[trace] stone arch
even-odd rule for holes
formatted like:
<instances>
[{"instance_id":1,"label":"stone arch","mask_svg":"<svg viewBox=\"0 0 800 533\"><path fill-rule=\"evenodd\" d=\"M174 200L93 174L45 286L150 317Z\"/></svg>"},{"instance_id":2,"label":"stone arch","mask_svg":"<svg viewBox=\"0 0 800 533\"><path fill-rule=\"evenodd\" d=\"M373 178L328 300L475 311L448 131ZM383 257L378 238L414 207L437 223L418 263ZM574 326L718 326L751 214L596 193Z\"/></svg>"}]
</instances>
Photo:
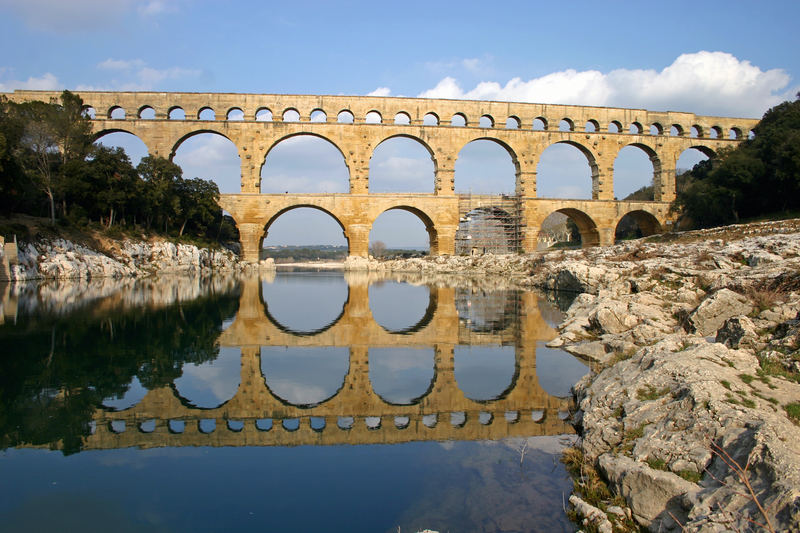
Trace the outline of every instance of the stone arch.
<instances>
[{"instance_id":1,"label":"stone arch","mask_svg":"<svg viewBox=\"0 0 800 533\"><path fill-rule=\"evenodd\" d=\"M199 364L184 364L180 375L170 384L175 396L181 404L188 408L204 410L213 409L219 409L235 398L241 385L241 352L239 348L231 347L220 347L218 358ZM209 387L207 379L203 379L202 374L212 368L215 375L215 388Z\"/></svg>"},{"instance_id":2,"label":"stone arch","mask_svg":"<svg viewBox=\"0 0 800 533\"><path fill-rule=\"evenodd\" d=\"M507 397L517 386L520 375L520 364L517 347L506 345L494 346L467 345L455 347L453 355L453 374L456 384L466 399L482 404L493 402Z\"/></svg>"},{"instance_id":3,"label":"stone arch","mask_svg":"<svg viewBox=\"0 0 800 533\"><path fill-rule=\"evenodd\" d=\"M364 118L364 122L368 124L383 124L383 118L382 114L378 111L373 109L366 113Z\"/></svg>"},{"instance_id":4,"label":"stone arch","mask_svg":"<svg viewBox=\"0 0 800 533\"><path fill-rule=\"evenodd\" d=\"M506 119L505 126L506 129L520 129L522 122L519 117L515 115L511 115Z\"/></svg>"},{"instance_id":5,"label":"stone arch","mask_svg":"<svg viewBox=\"0 0 800 533\"><path fill-rule=\"evenodd\" d=\"M590 215L579 209L575 208L562 208L554 211L567 216L575 223L581 236L581 248L596 246L600 245L600 234L597 225ZM547 217L542 219L543 222Z\"/></svg>"},{"instance_id":6,"label":"stone arch","mask_svg":"<svg viewBox=\"0 0 800 533\"><path fill-rule=\"evenodd\" d=\"M350 124L354 123L354 116L353 112L348 109L341 109L337 114L337 122L340 123L350 123Z\"/></svg>"},{"instance_id":7,"label":"stone arch","mask_svg":"<svg viewBox=\"0 0 800 533\"><path fill-rule=\"evenodd\" d=\"M575 123L571 118L565 117L560 120L559 125L559 131L567 132L567 131L571 132L575 131Z\"/></svg>"},{"instance_id":8,"label":"stone arch","mask_svg":"<svg viewBox=\"0 0 800 533\"><path fill-rule=\"evenodd\" d=\"M243 110L239 107L232 107L227 111L226 115L226 120L231 121L243 121L245 117Z\"/></svg>"},{"instance_id":9,"label":"stone arch","mask_svg":"<svg viewBox=\"0 0 800 533\"><path fill-rule=\"evenodd\" d=\"M386 317L380 307L374 305L375 297L378 291L392 289L396 287L402 287L406 282L387 280L388 285L380 284L370 284L368 291L368 303L375 323L388 333L400 335L406 335L419 332L430 324L436 313L438 306L438 299L436 291L425 285L407 285L410 290L418 290L423 288L427 291L428 301L422 314L422 316L416 319L411 323L406 322L402 327L387 323L388 320L395 319L396 313L392 313L392 317Z\"/></svg>"},{"instance_id":10,"label":"stone arch","mask_svg":"<svg viewBox=\"0 0 800 533\"><path fill-rule=\"evenodd\" d=\"M369 371L369 379L372 391L382 401L389 405L415 405L432 392L437 382L436 352L432 347L411 347L396 346L392 347L370 347L368 351ZM411 359L405 363L412 372L402 375L392 372L388 362L405 359ZM399 427L408 427L406 422Z\"/></svg>"},{"instance_id":11,"label":"stone arch","mask_svg":"<svg viewBox=\"0 0 800 533\"><path fill-rule=\"evenodd\" d=\"M673 124L670 128L670 136L684 136L685 132L685 131L682 125L678 124Z\"/></svg>"},{"instance_id":12,"label":"stone arch","mask_svg":"<svg viewBox=\"0 0 800 533\"><path fill-rule=\"evenodd\" d=\"M654 193L657 197L661 188L661 179L662 163L656 152L648 145L640 143L630 143L624 146L621 146L615 157L614 164L614 196L618 199L622 200L621 189L618 189L618 185L623 185L622 181L617 181L617 172L616 163L623 150L628 147L633 147L642 151L649 159L652 166L652 184ZM646 182L644 185L647 186Z\"/></svg>"},{"instance_id":13,"label":"stone arch","mask_svg":"<svg viewBox=\"0 0 800 533\"><path fill-rule=\"evenodd\" d=\"M477 142L488 141L502 148L507 153L510 158L514 173L514 188L508 187L508 189L499 191L474 191L482 193L492 193L503 192L508 194L512 194L519 189L520 171L520 166L519 159L514 149L508 144L502 140L491 136L481 136L472 139L465 143L457 153L454 163L454 169L456 172L454 175L454 184L457 191L459 183L457 174L460 157L465 148L471 144ZM464 189L459 192L466 192Z\"/></svg>"},{"instance_id":14,"label":"stone arch","mask_svg":"<svg viewBox=\"0 0 800 533\"><path fill-rule=\"evenodd\" d=\"M138 135L133 131L123 128L109 128L92 133L92 142L98 142L102 144L102 138L108 135L117 134L123 134L132 136L134 138L145 147L146 153L140 157L143 157L153 153L151 147ZM135 166L139 163L135 160L136 154L127 143L120 142L119 144L125 149L126 153L131 159L131 163Z\"/></svg>"},{"instance_id":15,"label":"stone arch","mask_svg":"<svg viewBox=\"0 0 800 533\"><path fill-rule=\"evenodd\" d=\"M608 131L610 133L622 133L622 131L623 127L621 122L617 120L613 120L609 122Z\"/></svg>"},{"instance_id":16,"label":"stone arch","mask_svg":"<svg viewBox=\"0 0 800 533\"><path fill-rule=\"evenodd\" d=\"M216 112L212 107L208 106L203 106L198 110L196 118L199 120L216 121Z\"/></svg>"},{"instance_id":17,"label":"stone arch","mask_svg":"<svg viewBox=\"0 0 800 533\"><path fill-rule=\"evenodd\" d=\"M728 136L728 138L734 140L738 140L742 139L742 129L736 126L734 126L729 129Z\"/></svg>"},{"instance_id":18,"label":"stone arch","mask_svg":"<svg viewBox=\"0 0 800 533\"><path fill-rule=\"evenodd\" d=\"M545 117L539 116L534 119L532 123L532 129L535 131L544 131L548 130L548 122Z\"/></svg>"},{"instance_id":19,"label":"stone arch","mask_svg":"<svg viewBox=\"0 0 800 533\"><path fill-rule=\"evenodd\" d=\"M439 255L438 231L431 217L426 212L419 208L408 205L402 204L389 207L383 210L372 218L370 222L370 227L372 227L379 216L383 213L394 210L399 210L408 212L414 215L421 220L424 225L429 238L429 243L430 255Z\"/></svg>"},{"instance_id":20,"label":"stone arch","mask_svg":"<svg viewBox=\"0 0 800 533\"><path fill-rule=\"evenodd\" d=\"M267 161L270 156L278 145L285 141L290 139L309 138L313 138L320 139L335 149L337 153L341 156L346 171L347 191L350 191L350 183L352 182L351 163L340 146L335 142L326 136L312 132L297 132L286 135L275 140L269 147L264 155L264 159L260 162L258 186L260 191L263 184L263 174L265 170ZM326 191L329 192L338 192L336 191Z\"/></svg>"},{"instance_id":21,"label":"stone arch","mask_svg":"<svg viewBox=\"0 0 800 533\"><path fill-rule=\"evenodd\" d=\"M695 138L700 138L704 137L704 131L702 127L702 126L696 124L691 127L690 132L690 137Z\"/></svg>"},{"instance_id":22,"label":"stone arch","mask_svg":"<svg viewBox=\"0 0 800 533\"><path fill-rule=\"evenodd\" d=\"M84 105L82 109L82 115L90 119L95 119L96 117L96 110L93 106L89 105Z\"/></svg>"},{"instance_id":23,"label":"stone arch","mask_svg":"<svg viewBox=\"0 0 800 533\"><path fill-rule=\"evenodd\" d=\"M436 126L440 125L440 119L439 115L433 112L429 112L424 115L423 120L423 125L430 126Z\"/></svg>"},{"instance_id":24,"label":"stone arch","mask_svg":"<svg viewBox=\"0 0 800 533\"><path fill-rule=\"evenodd\" d=\"M600 192L600 169L595 155L590 148L579 142L571 140L561 140L548 145L539 156L539 160L537 164L537 184L540 191L543 185L548 186L542 178L542 174L540 168L542 161L542 156L546 153L549 148L559 145L567 145L577 149L586 159L588 164L591 183L591 193L590 197L597 200ZM544 197L540 193L539 197Z\"/></svg>"},{"instance_id":25,"label":"stone arch","mask_svg":"<svg viewBox=\"0 0 800 533\"><path fill-rule=\"evenodd\" d=\"M326 319L327 323L319 327L307 330L302 330L293 328L282 323L274 314L270 309L269 303L264 294L264 283L259 284L259 298L265 315L269 322L279 330L289 335L296 337L312 337L320 334L335 326L342 318L345 314L351 297L350 286L344 282L347 292L345 297L342 301L342 306L331 320ZM292 209L286 209L281 212L284 213ZM273 219L277 218L281 214L277 214ZM271 285L276 283L274 280Z\"/></svg>"},{"instance_id":26,"label":"stone arch","mask_svg":"<svg viewBox=\"0 0 800 533\"><path fill-rule=\"evenodd\" d=\"M663 228L656 216L649 212L641 209L631 211L619 217L615 225L615 241L619 238L620 231L625 229L620 227L629 221L635 224L638 228L640 234L630 235L634 237L645 237L656 234L663 233Z\"/></svg>"},{"instance_id":27,"label":"stone arch","mask_svg":"<svg viewBox=\"0 0 800 533\"><path fill-rule=\"evenodd\" d=\"M597 120L593 119L589 119L586 123L584 127L584 131L586 132L595 133L600 131L599 128L600 128L599 123Z\"/></svg>"},{"instance_id":28,"label":"stone arch","mask_svg":"<svg viewBox=\"0 0 800 533\"><path fill-rule=\"evenodd\" d=\"M450 125L458 127L465 127L469 125L466 115L462 112L457 112L452 116Z\"/></svg>"},{"instance_id":29,"label":"stone arch","mask_svg":"<svg viewBox=\"0 0 800 533\"><path fill-rule=\"evenodd\" d=\"M169 120L185 120L186 116L185 110L179 106L171 106L168 111L168 116L167 114Z\"/></svg>"},{"instance_id":30,"label":"stone arch","mask_svg":"<svg viewBox=\"0 0 800 533\"><path fill-rule=\"evenodd\" d=\"M351 370L350 351L347 347L328 346L324 347L302 346L282 347L262 346L260 353L260 369L264 384L270 395L282 404L303 408L311 408L325 403L338 396L345 386ZM313 367L319 369L314 374L304 372L302 367ZM284 429L291 431L299 428L287 428L284 424Z\"/></svg>"},{"instance_id":31,"label":"stone arch","mask_svg":"<svg viewBox=\"0 0 800 533\"><path fill-rule=\"evenodd\" d=\"M260 107L255 111L254 119L259 122L269 122L273 120L273 113L269 108L265 107Z\"/></svg>"},{"instance_id":32,"label":"stone arch","mask_svg":"<svg viewBox=\"0 0 800 533\"><path fill-rule=\"evenodd\" d=\"M650 135L663 135L664 133L664 129L661 123L657 122L655 122L651 124L649 131Z\"/></svg>"},{"instance_id":33,"label":"stone arch","mask_svg":"<svg viewBox=\"0 0 800 533\"><path fill-rule=\"evenodd\" d=\"M118 105L114 105L108 109L107 114L107 118L117 120L124 120L126 117L126 113L124 108Z\"/></svg>"},{"instance_id":34,"label":"stone arch","mask_svg":"<svg viewBox=\"0 0 800 533\"><path fill-rule=\"evenodd\" d=\"M405 111L400 111L395 114L394 120L394 124L399 125L410 125L411 121L411 117L409 113Z\"/></svg>"},{"instance_id":35,"label":"stone arch","mask_svg":"<svg viewBox=\"0 0 800 533\"><path fill-rule=\"evenodd\" d=\"M485 114L480 117L479 122L479 127L484 128L495 128L495 120L490 114Z\"/></svg>"},{"instance_id":36,"label":"stone arch","mask_svg":"<svg viewBox=\"0 0 800 533\"><path fill-rule=\"evenodd\" d=\"M141 119L147 120L151 120L155 118L155 114L156 114L155 110L152 106L148 105L143 105L138 109L137 113L137 117Z\"/></svg>"},{"instance_id":37,"label":"stone arch","mask_svg":"<svg viewBox=\"0 0 800 533\"><path fill-rule=\"evenodd\" d=\"M323 109L319 108L314 108L311 113L309 117L311 122L321 123L325 123L328 119L327 114Z\"/></svg>"},{"instance_id":38,"label":"stone arch","mask_svg":"<svg viewBox=\"0 0 800 533\"><path fill-rule=\"evenodd\" d=\"M374 190L375 177L373 173L373 160L378 149L388 141L395 139L406 139L414 142L415 146L419 145L426 151L429 156L432 163L432 172L430 186L428 190L422 192L432 192L435 186L439 165L434 151L428 143L420 137L413 135L412 134L397 134L389 135L379 140L375 145L370 155L369 164L369 190L372 191ZM420 192L418 191L399 191L394 190L390 191L380 191L383 192Z\"/></svg>"},{"instance_id":39,"label":"stone arch","mask_svg":"<svg viewBox=\"0 0 800 533\"><path fill-rule=\"evenodd\" d=\"M296 108L292 107L287 107L281 114L281 120L284 122L300 122L301 116L299 112Z\"/></svg>"},{"instance_id":40,"label":"stone arch","mask_svg":"<svg viewBox=\"0 0 800 533\"><path fill-rule=\"evenodd\" d=\"M187 133L178 139L172 146L169 155L169 159L182 167L185 177L190 178L198 177L214 181L218 186L221 193L237 193L241 191L242 171L240 149L232 139L223 133L212 127L195 130ZM181 152L181 148L189 139L193 140L186 147L190 154L194 150L194 156L185 156ZM214 168L207 165L202 161L206 154L213 159Z\"/></svg>"},{"instance_id":41,"label":"stone arch","mask_svg":"<svg viewBox=\"0 0 800 533\"><path fill-rule=\"evenodd\" d=\"M635 121L630 124L629 128L629 132L630 134L639 135L643 134L643 128L641 123L637 121Z\"/></svg>"}]
</instances>

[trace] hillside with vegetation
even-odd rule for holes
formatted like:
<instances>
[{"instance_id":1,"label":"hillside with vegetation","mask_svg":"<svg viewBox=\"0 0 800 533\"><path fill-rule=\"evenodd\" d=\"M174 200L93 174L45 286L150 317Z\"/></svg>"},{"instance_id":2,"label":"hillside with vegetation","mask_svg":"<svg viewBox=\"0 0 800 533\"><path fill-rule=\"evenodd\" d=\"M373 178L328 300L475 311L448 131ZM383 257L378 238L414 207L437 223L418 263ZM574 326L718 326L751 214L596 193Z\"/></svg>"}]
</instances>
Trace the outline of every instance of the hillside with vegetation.
<instances>
[{"instance_id":1,"label":"hillside with vegetation","mask_svg":"<svg viewBox=\"0 0 800 533\"><path fill-rule=\"evenodd\" d=\"M58 101L14 103L0 96L0 212L8 220L0 222L3 233L27 230L11 215L23 215L46 218L53 230L63 229L100 231L111 236L154 234L173 239L211 243L237 240L237 233L230 217L225 217L217 202L219 191L215 183L197 178L183 178L181 167L162 157L146 156L135 168L123 149L94 144L89 119L84 113L82 99L65 90Z\"/></svg>"}]
</instances>

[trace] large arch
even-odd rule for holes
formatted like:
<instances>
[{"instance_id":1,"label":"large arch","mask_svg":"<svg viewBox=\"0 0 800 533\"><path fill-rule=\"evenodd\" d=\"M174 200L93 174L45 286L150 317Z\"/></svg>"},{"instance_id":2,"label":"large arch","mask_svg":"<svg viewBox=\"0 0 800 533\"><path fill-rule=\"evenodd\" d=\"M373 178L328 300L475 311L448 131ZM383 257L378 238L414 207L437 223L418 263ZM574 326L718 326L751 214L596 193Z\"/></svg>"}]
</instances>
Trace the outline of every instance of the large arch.
<instances>
[{"instance_id":1,"label":"large arch","mask_svg":"<svg viewBox=\"0 0 800 533\"><path fill-rule=\"evenodd\" d=\"M370 310L375 321L381 328L390 333L403 335L415 333L424 329L432 320L436 312L438 301L434 292L427 285L412 285L406 282L391 280L387 280L370 284L368 291L368 298Z\"/></svg>"},{"instance_id":2,"label":"large arch","mask_svg":"<svg viewBox=\"0 0 800 533\"><path fill-rule=\"evenodd\" d=\"M261 193L345 193L350 191L350 169L347 158L341 148L329 138L319 134L304 132L287 135L275 141L269 148L261 165L259 186Z\"/></svg>"},{"instance_id":3,"label":"large arch","mask_svg":"<svg viewBox=\"0 0 800 533\"><path fill-rule=\"evenodd\" d=\"M394 346L396 347L370 347L368 351L369 363L369 378L373 391L386 403L392 405L412 405L417 403L432 391L436 381L435 352L433 348L426 348Z\"/></svg>"},{"instance_id":4,"label":"large arch","mask_svg":"<svg viewBox=\"0 0 800 533\"><path fill-rule=\"evenodd\" d=\"M417 193L434 191L436 174L438 170L437 162L433 151L429 145L421 139L415 136L406 134L390 135L383 139L375 146L370 157L369 166L369 191L374 193L403 192Z\"/></svg>"},{"instance_id":5,"label":"large arch","mask_svg":"<svg viewBox=\"0 0 800 533\"><path fill-rule=\"evenodd\" d=\"M541 153L537 166L537 198L548 198L598 199L599 191L599 168L595 155L586 146L574 141L564 140L551 144Z\"/></svg>"},{"instance_id":6,"label":"large arch","mask_svg":"<svg viewBox=\"0 0 800 533\"><path fill-rule=\"evenodd\" d=\"M134 133L125 129L120 128L102 130L93 135L93 140L94 144L101 144L107 147L119 147L123 149L130 159L133 166L136 167L141 159L150 153L150 149L142 139Z\"/></svg>"},{"instance_id":7,"label":"large arch","mask_svg":"<svg viewBox=\"0 0 800 533\"><path fill-rule=\"evenodd\" d=\"M314 238L318 242L294 242L290 244L312 245L327 244L332 244L328 243L319 242L320 239L331 239L339 236L333 228L338 227L344 240L344 245L349 249L350 239L342 222L337 215L322 207L311 204L299 204L289 206L278 211L268 220L264 226L263 231L258 248L268 245L267 239L270 231L273 225L281 216L296 210L305 209L310 209L323 213L328 216L317 220L326 221L332 219L335 225L322 231L317 227L308 224L308 217L303 217L302 223L298 220L297 227L301 230L309 234L309 238ZM285 242L275 242L274 245L287 245L292 237L282 237ZM298 234L298 232L294 234L295 239Z\"/></svg>"},{"instance_id":8,"label":"large arch","mask_svg":"<svg viewBox=\"0 0 800 533\"><path fill-rule=\"evenodd\" d=\"M499 139L488 137L480 137L470 141L462 147L457 156L454 167L454 181L456 194L470 192L480 194L514 194L519 185L520 167L516 152L506 143Z\"/></svg>"},{"instance_id":9,"label":"large arch","mask_svg":"<svg viewBox=\"0 0 800 533\"><path fill-rule=\"evenodd\" d=\"M191 132L181 137L172 147L170 157L173 162L181 167L185 178L201 178L216 183L221 193L241 193L241 163L237 146L229 137L218 131L207 129L199 129Z\"/></svg>"},{"instance_id":10,"label":"large arch","mask_svg":"<svg viewBox=\"0 0 800 533\"><path fill-rule=\"evenodd\" d=\"M647 145L639 143L632 143L620 148L614 161L613 177L614 199L624 200L635 193L639 196L630 199L641 201L650 201L655 199L655 190L660 190L661 170L661 162L655 151Z\"/></svg>"},{"instance_id":11,"label":"large arch","mask_svg":"<svg viewBox=\"0 0 800 533\"><path fill-rule=\"evenodd\" d=\"M418 208L407 205L395 205L384 210L373 219L370 227L374 228L376 223L380 217L386 213L400 211L409 213L417 217L422 223L428 236L428 242L429 252L432 256L438 254L439 247L437 230L433 221L428 214ZM370 232L370 242L372 242L372 232Z\"/></svg>"},{"instance_id":12,"label":"large arch","mask_svg":"<svg viewBox=\"0 0 800 533\"><path fill-rule=\"evenodd\" d=\"M270 393L282 403L303 408L309 408L326 402L337 395L343 388L350 369L350 350L345 347L308 347L300 346L284 347L262 346L260 354L262 375L266 386Z\"/></svg>"},{"instance_id":13,"label":"large arch","mask_svg":"<svg viewBox=\"0 0 800 533\"><path fill-rule=\"evenodd\" d=\"M280 331L296 337L312 337L328 330L340 321L343 316L351 295L348 284L342 277L315 277L297 276L290 272L281 272L270 282L262 282L260 286L260 298L266 318Z\"/></svg>"}]
</instances>

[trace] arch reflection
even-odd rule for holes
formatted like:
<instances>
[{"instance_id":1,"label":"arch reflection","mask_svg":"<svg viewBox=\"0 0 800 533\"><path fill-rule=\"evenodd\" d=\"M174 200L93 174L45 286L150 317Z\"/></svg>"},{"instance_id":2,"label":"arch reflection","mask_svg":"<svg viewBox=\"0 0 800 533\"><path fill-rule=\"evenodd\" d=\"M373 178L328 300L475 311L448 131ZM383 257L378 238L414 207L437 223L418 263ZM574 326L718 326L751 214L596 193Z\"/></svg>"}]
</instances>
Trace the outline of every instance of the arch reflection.
<instances>
[{"instance_id":1,"label":"arch reflection","mask_svg":"<svg viewBox=\"0 0 800 533\"><path fill-rule=\"evenodd\" d=\"M336 395L343 385L345 377L349 370L349 352L346 348L330 347L298 347L262 347L260 352L261 372L267 387L275 396L289 404L302 407L311 407L324 402Z\"/></svg>"},{"instance_id":2,"label":"arch reflection","mask_svg":"<svg viewBox=\"0 0 800 533\"><path fill-rule=\"evenodd\" d=\"M435 376L434 353L432 349L389 347L391 348L369 348L369 378L373 391L381 398L388 403L396 405L409 405L417 403L420 399L428 394L432 388Z\"/></svg>"},{"instance_id":3,"label":"arch reflection","mask_svg":"<svg viewBox=\"0 0 800 533\"><path fill-rule=\"evenodd\" d=\"M342 317L349 292L347 284L341 276L310 276L299 273L279 273L271 283L262 283L261 287L264 310L267 318L281 330L299 336L312 336L323 332L332 326Z\"/></svg>"}]
</instances>

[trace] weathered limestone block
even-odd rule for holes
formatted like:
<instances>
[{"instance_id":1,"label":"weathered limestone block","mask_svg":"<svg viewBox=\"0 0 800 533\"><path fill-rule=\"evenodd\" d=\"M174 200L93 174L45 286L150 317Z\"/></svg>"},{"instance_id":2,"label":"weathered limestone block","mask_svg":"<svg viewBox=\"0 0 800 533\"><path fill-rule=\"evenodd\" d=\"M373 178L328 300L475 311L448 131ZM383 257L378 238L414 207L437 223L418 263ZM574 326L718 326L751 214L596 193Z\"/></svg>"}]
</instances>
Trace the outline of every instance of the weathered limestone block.
<instances>
[{"instance_id":1,"label":"weathered limestone block","mask_svg":"<svg viewBox=\"0 0 800 533\"><path fill-rule=\"evenodd\" d=\"M687 322L687 329L691 332L695 332L704 336L714 335L727 319L740 315L747 315L754 309L746 297L728 289L720 289L700 304L690 315Z\"/></svg>"}]
</instances>

